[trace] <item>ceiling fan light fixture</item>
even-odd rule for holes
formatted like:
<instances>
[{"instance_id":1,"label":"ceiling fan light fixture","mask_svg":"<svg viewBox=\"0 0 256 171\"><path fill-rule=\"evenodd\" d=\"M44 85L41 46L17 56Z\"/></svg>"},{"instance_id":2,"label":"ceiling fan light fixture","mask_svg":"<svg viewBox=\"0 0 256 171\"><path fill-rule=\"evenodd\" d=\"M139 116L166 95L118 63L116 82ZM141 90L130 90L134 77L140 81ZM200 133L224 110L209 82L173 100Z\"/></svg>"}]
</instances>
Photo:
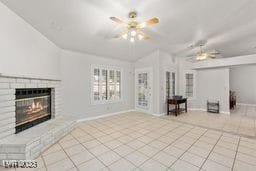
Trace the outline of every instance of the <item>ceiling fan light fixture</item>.
<instances>
[{"instance_id":1,"label":"ceiling fan light fixture","mask_svg":"<svg viewBox=\"0 0 256 171\"><path fill-rule=\"evenodd\" d=\"M141 40L144 38L141 34L138 34L138 39Z\"/></svg>"},{"instance_id":2,"label":"ceiling fan light fixture","mask_svg":"<svg viewBox=\"0 0 256 171\"><path fill-rule=\"evenodd\" d=\"M126 31L123 33L119 34L113 38L124 38L125 40L129 40L130 42L134 42L138 40L146 40L150 39L150 36L143 32L142 29L149 27L151 27L159 23L159 19L155 17L145 21L141 23L138 23L137 18L136 20L137 14L135 11L133 11L129 13L128 18L129 18L127 21L120 19L116 17L110 17L111 20L126 27Z\"/></svg>"},{"instance_id":3,"label":"ceiling fan light fixture","mask_svg":"<svg viewBox=\"0 0 256 171\"><path fill-rule=\"evenodd\" d=\"M140 27L143 28L147 26L145 22L143 23L142 24L141 22Z\"/></svg>"},{"instance_id":4,"label":"ceiling fan light fixture","mask_svg":"<svg viewBox=\"0 0 256 171\"><path fill-rule=\"evenodd\" d=\"M131 31L131 36L134 37L136 36L137 32L134 30Z\"/></svg>"},{"instance_id":5,"label":"ceiling fan light fixture","mask_svg":"<svg viewBox=\"0 0 256 171\"><path fill-rule=\"evenodd\" d=\"M128 36L126 33L122 35L122 38L126 40L127 40Z\"/></svg>"},{"instance_id":6,"label":"ceiling fan light fixture","mask_svg":"<svg viewBox=\"0 0 256 171\"><path fill-rule=\"evenodd\" d=\"M197 55L196 59L199 60L203 60L207 59L208 56L207 53L202 53L198 55Z\"/></svg>"}]
</instances>

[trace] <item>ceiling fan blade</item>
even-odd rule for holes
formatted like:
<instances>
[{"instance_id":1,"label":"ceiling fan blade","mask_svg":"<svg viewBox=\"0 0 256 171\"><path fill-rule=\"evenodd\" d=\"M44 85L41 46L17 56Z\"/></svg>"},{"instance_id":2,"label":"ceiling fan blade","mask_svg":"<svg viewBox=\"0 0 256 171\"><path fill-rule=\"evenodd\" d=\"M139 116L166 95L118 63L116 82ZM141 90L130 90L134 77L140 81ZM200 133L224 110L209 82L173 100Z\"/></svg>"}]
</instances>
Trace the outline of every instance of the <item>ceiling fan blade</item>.
<instances>
[{"instance_id":1,"label":"ceiling fan blade","mask_svg":"<svg viewBox=\"0 0 256 171\"><path fill-rule=\"evenodd\" d=\"M221 53L217 52L209 52L208 55L210 58L217 58L215 57L220 56Z\"/></svg>"},{"instance_id":2,"label":"ceiling fan blade","mask_svg":"<svg viewBox=\"0 0 256 171\"><path fill-rule=\"evenodd\" d=\"M150 36L145 33L141 31L138 31L138 35L144 36L143 37L144 40L150 39Z\"/></svg>"},{"instance_id":3,"label":"ceiling fan blade","mask_svg":"<svg viewBox=\"0 0 256 171\"><path fill-rule=\"evenodd\" d=\"M213 59L216 58L216 55L212 54L209 54L208 57Z\"/></svg>"},{"instance_id":4,"label":"ceiling fan blade","mask_svg":"<svg viewBox=\"0 0 256 171\"><path fill-rule=\"evenodd\" d=\"M214 53L210 53L208 54L215 55L220 55L220 53L218 52L212 52Z\"/></svg>"},{"instance_id":5,"label":"ceiling fan blade","mask_svg":"<svg viewBox=\"0 0 256 171\"><path fill-rule=\"evenodd\" d=\"M159 23L159 19L157 18L154 18L150 19L144 22L137 25L137 28L141 29L142 28L148 27L156 24Z\"/></svg>"},{"instance_id":6,"label":"ceiling fan blade","mask_svg":"<svg viewBox=\"0 0 256 171\"><path fill-rule=\"evenodd\" d=\"M115 17L110 17L111 20L119 24L122 24L127 25L127 22L124 21Z\"/></svg>"}]
</instances>

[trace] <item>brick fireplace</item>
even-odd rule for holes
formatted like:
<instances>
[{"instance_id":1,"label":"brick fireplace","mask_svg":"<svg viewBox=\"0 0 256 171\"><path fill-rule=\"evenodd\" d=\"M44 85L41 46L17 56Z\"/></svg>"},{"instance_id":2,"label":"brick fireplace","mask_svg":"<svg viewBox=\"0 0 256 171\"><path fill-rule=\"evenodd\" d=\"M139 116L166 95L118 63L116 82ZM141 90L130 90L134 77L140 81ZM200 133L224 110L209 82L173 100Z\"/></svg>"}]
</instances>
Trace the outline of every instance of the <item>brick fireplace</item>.
<instances>
[{"instance_id":1,"label":"brick fireplace","mask_svg":"<svg viewBox=\"0 0 256 171\"><path fill-rule=\"evenodd\" d=\"M58 80L36 79L32 78L6 77L0 76L0 132L0 138L3 138L16 133L16 128L15 130L16 124L16 100L18 100L22 99L22 91L23 89L23 93L27 93L28 94L23 94L23 99L30 96L31 96L31 99L33 95L28 92L29 91L25 92L27 90L38 90L46 88L47 89L51 89L51 117L54 118L58 116L61 111L60 110L60 90L59 92L61 82ZM16 99L16 90L18 94L17 94L19 99Z\"/></svg>"},{"instance_id":2,"label":"brick fireplace","mask_svg":"<svg viewBox=\"0 0 256 171\"><path fill-rule=\"evenodd\" d=\"M0 73L0 160L11 159L19 160L28 159L32 159L36 157L44 150L50 146L74 128L75 124L75 121L71 119L67 119L61 115L61 102L60 89L61 81L57 80L30 78L16 76L2 75Z\"/></svg>"}]
</instances>

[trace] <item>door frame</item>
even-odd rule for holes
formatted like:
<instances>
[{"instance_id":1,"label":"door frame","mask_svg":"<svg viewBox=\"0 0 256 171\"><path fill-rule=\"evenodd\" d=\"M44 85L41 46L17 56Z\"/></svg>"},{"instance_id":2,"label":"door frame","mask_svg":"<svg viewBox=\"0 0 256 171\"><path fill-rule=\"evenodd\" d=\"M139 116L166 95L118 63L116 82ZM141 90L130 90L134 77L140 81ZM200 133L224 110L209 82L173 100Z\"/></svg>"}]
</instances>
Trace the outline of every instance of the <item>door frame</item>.
<instances>
[{"instance_id":1,"label":"door frame","mask_svg":"<svg viewBox=\"0 0 256 171\"><path fill-rule=\"evenodd\" d=\"M153 112L153 69L150 67L146 67L148 68L141 68L135 69L135 78L134 76L135 80L135 110L140 111L145 113L149 113L152 114ZM150 95L151 93L149 100L149 106L148 110L138 107L137 102L138 102L137 97L137 92L138 92L137 88L138 74L140 73L144 73L142 72L147 72L149 76L149 79L148 84L150 88L151 92Z\"/></svg>"}]
</instances>

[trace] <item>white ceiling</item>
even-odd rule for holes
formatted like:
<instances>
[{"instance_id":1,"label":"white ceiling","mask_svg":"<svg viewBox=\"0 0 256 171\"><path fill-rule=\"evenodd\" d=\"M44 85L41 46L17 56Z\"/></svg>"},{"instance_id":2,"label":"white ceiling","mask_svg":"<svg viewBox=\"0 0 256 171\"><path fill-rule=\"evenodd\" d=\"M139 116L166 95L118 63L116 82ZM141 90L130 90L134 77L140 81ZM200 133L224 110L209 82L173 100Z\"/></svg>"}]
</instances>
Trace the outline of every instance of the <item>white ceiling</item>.
<instances>
[{"instance_id":1,"label":"white ceiling","mask_svg":"<svg viewBox=\"0 0 256 171\"><path fill-rule=\"evenodd\" d=\"M134 61L143 56L157 49L164 50L176 56L185 56L190 55L198 49L190 49L189 46L196 43L201 40L207 40L207 49L211 50L215 49L221 53L223 57L228 57L252 54L256 54L256 21L256 0L146 0L142 1L134 0L0 0L61 48L90 53L107 57L116 58L123 60ZM135 9L138 13L138 20L143 21L152 17L158 17L161 23L151 28L144 29L152 38L151 40L137 42L132 44L128 41L120 39L113 39L110 37L119 32L122 28L108 18L112 15L126 20L128 13Z\"/></svg>"}]
</instances>

